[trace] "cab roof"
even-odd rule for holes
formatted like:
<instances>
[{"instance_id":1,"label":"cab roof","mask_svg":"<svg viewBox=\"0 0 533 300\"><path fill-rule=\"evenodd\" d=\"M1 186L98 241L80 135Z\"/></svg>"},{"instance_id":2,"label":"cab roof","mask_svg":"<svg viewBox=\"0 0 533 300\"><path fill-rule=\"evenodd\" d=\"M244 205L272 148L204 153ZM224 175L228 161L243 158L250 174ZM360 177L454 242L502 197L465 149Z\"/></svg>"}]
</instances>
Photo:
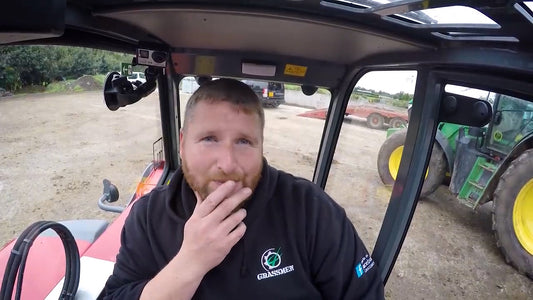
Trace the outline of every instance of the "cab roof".
<instances>
[{"instance_id":1,"label":"cab roof","mask_svg":"<svg viewBox=\"0 0 533 300\"><path fill-rule=\"evenodd\" d=\"M204 1L96 0L45 0L32 3L11 3L3 10L0 25L0 43L27 43L77 45L132 53L142 44L181 55L214 57L217 66L209 76L240 76L240 61L262 62L282 66L288 63L307 67L309 71L305 76L286 76L282 73L276 73L276 80L329 87L336 87L349 70L360 65L376 65L403 68L408 65L425 63L452 64L474 67L512 69L518 76L531 72L529 63L533 52L533 35L529 34L533 28L532 1L488 1L338 0L294 0ZM199 70L179 70L192 75Z\"/></svg>"}]
</instances>

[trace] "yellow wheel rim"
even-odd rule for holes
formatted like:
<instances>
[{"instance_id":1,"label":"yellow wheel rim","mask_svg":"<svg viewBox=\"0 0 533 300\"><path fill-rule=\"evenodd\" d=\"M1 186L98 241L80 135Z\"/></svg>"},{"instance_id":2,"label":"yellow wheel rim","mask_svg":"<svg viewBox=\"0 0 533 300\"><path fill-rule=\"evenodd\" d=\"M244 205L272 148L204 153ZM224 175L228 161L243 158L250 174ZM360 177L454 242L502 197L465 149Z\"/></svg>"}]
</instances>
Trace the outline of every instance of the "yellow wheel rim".
<instances>
[{"instance_id":1,"label":"yellow wheel rim","mask_svg":"<svg viewBox=\"0 0 533 300\"><path fill-rule=\"evenodd\" d=\"M522 247L533 256L533 179L530 179L523 187L520 191L516 199L513 210L513 224L516 235Z\"/></svg>"},{"instance_id":2,"label":"yellow wheel rim","mask_svg":"<svg viewBox=\"0 0 533 300\"><path fill-rule=\"evenodd\" d=\"M391 153L391 154L389 158L389 169L391 176L395 181L399 170L400 163L403 151L403 145L398 147ZM426 171L425 178L427 178L429 170L429 167Z\"/></svg>"},{"instance_id":3,"label":"yellow wheel rim","mask_svg":"<svg viewBox=\"0 0 533 300\"><path fill-rule=\"evenodd\" d=\"M403 151L403 145L395 149L391 154L389 158L389 170L393 180L396 180L397 175Z\"/></svg>"}]
</instances>

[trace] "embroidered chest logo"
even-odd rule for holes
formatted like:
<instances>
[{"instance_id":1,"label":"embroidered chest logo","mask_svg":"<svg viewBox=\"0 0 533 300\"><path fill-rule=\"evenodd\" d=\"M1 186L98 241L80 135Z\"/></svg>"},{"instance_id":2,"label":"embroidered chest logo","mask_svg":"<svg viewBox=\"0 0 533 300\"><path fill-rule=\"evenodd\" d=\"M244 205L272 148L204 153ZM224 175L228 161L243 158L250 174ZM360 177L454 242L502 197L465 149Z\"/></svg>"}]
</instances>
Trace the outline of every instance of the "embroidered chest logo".
<instances>
[{"instance_id":1,"label":"embroidered chest logo","mask_svg":"<svg viewBox=\"0 0 533 300\"><path fill-rule=\"evenodd\" d=\"M262 256L262 263L263 267L267 272L278 267L281 263L281 257L280 250L279 248L277 252L273 252L274 248L272 248L265 251L265 252Z\"/></svg>"},{"instance_id":2,"label":"embroidered chest logo","mask_svg":"<svg viewBox=\"0 0 533 300\"><path fill-rule=\"evenodd\" d=\"M286 274L290 272L294 271L294 266L292 265L281 267L282 259L282 255L281 248L275 249L276 248L272 248L265 250L261 257L261 264L263 268L266 272L257 274L257 280L261 280L282 275Z\"/></svg>"},{"instance_id":3,"label":"embroidered chest logo","mask_svg":"<svg viewBox=\"0 0 533 300\"><path fill-rule=\"evenodd\" d=\"M362 277L362 276L370 270L374 265L375 264L372 258L367 254L362 258L360 263L356 265L355 270L356 273L358 278Z\"/></svg>"}]
</instances>

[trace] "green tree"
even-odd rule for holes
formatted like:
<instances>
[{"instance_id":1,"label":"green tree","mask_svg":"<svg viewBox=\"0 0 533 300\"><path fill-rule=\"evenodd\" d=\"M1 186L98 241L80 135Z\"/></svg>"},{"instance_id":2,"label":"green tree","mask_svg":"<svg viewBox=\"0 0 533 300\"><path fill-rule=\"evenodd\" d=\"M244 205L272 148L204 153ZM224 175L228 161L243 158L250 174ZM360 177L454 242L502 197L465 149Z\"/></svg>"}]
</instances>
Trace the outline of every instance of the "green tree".
<instances>
[{"instance_id":1,"label":"green tree","mask_svg":"<svg viewBox=\"0 0 533 300\"><path fill-rule=\"evenodd\" d=\"M4 87L5 89L14 91L15 90L19 89L22 85L19 78L18 74L15 70L14 68L7 66L9 67L0 67L0 87Z\"/></svg>"},{"instance_id":2,"label":"green tree","mask_svg":"<svg viewBox=\"0 0 533 300\"><path fill-rule=\"evenodd\" d=\"M132 55L95 49L60 46L5 46L0 48L0 87L15 91L22 87L32 85L46 85L53 81L65 79L75 79L83 75L90 75L103 74L113 71L118 71L122 62L131 62Z\"/></svg>"}]
</instances>

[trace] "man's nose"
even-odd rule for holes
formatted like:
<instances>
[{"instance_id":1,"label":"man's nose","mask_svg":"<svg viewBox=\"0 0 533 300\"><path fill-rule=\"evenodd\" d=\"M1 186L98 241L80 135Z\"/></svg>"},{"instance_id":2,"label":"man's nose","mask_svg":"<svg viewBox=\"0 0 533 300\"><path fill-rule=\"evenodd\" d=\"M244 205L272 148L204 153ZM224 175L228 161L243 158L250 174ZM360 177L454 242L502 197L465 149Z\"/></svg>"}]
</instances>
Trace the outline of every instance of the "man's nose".
<instances>
[{"instance_id":1,"label":"man's nose","mask_svg":"<svg viewBox=\"0 0 533 300\"><path fill-rule=\"evenodd\" d=\"M236 155L235 150L232 144L225 144L220 150L219 157L218 155L217 167L221 170L226 174L232 174L236 170L237 164Z\"/></svg>"}]
</instances>

